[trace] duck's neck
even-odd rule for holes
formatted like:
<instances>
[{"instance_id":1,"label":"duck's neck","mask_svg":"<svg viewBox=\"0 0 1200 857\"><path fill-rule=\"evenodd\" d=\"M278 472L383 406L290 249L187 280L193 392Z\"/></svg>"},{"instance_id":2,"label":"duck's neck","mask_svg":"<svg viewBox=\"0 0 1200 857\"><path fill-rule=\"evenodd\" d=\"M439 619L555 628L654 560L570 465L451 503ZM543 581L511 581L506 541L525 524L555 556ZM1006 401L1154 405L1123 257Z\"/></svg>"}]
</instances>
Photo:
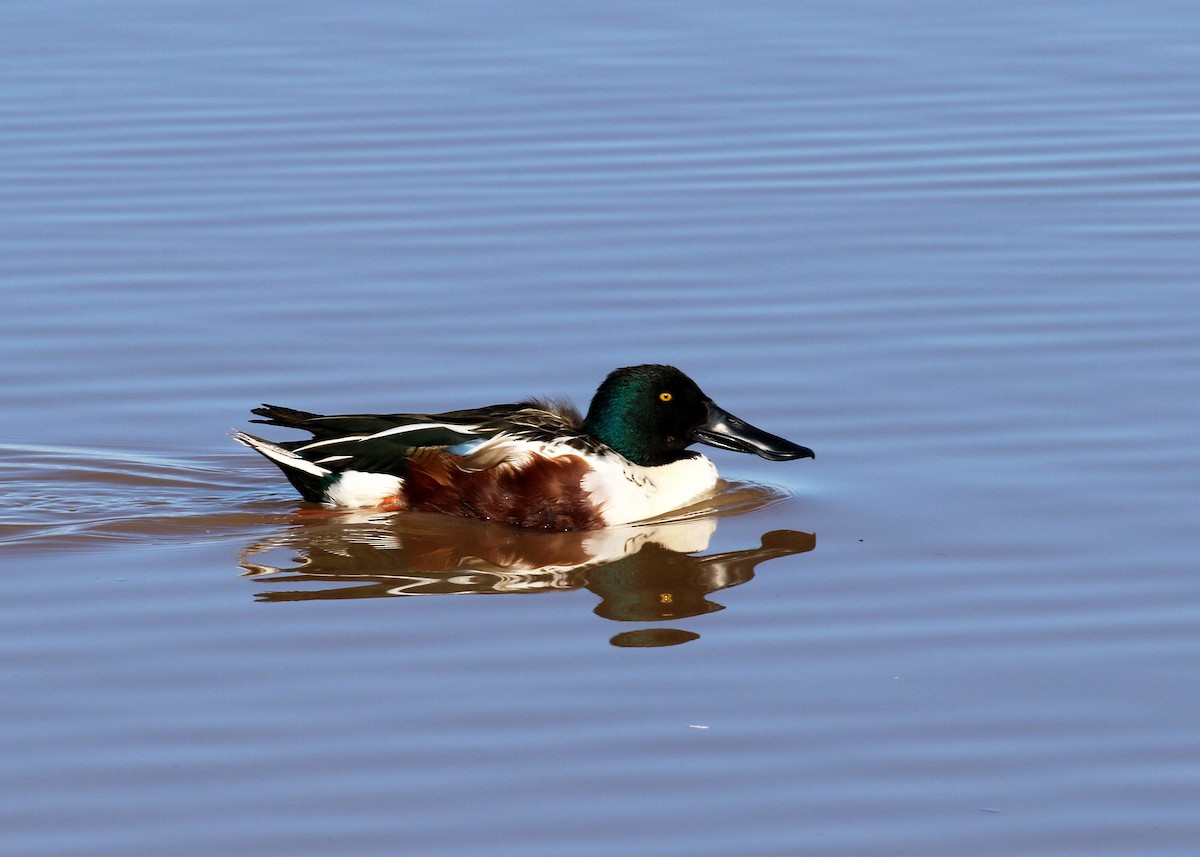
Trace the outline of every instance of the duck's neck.
<instances>
[{"instance_id":1,"label":"duck's neck","mask_svg":"<svg viewBox=\"0 0 1200 857\"><path fill-rule=\"evenodd\" d=\"M597 409L594 403L582 425L582 430L611 448L633 463L645 467L661 466L685 458L692 457L695 453L667 448L652 431L641 430L632 415L626 415L618 409L610 408Z\"/></svg>"}]
</instances>

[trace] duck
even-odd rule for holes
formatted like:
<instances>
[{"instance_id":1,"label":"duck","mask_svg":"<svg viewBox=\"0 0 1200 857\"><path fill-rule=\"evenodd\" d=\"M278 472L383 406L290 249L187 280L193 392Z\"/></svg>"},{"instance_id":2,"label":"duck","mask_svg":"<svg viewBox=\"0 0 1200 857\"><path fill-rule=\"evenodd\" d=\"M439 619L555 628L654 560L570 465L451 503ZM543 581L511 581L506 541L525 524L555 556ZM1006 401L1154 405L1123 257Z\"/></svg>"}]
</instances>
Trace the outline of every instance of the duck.
<instances>
[{"instance_id":1,"label":"duck","mask_svg":"<svg viewBox=\"0 0 1200 857\"><path fill-rule=\"evenodd\" d=\"M324 415L266 403L252 411L255 423L305 431L311 438L278 443L237 430L232 437L275 463L304 500L331 508L441 513L530 529L566 531L596 530L657 518L713 493L719 481L713 461L688 447L696 443L779 461L816 457L812 450L757 428L718 406L690 377L672 365L646 364L615 369L598 386L585 416L566 401L542 398L434 414L415 413Z\"/></svg>"}]
</instances>

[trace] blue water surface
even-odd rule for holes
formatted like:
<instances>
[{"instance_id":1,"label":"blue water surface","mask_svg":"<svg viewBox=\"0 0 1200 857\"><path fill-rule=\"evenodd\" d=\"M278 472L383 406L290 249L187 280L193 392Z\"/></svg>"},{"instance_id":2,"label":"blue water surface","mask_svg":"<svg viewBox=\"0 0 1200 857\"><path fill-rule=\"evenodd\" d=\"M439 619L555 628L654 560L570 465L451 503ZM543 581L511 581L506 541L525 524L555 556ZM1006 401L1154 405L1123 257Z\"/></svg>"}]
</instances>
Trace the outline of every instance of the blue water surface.
<instances>
[{"instance_id":1,"label":"blue water surface","mask_svg":"<svg viewBox=\"0 0 1200 857\"><path fill-rule=\"evenodd\" d=\"M0 608L0 850L23 855L863 855L1191 857L1200 838L1200 589L1196 513L1200 484L1200 241L1200 14L1191 3L718 3L30 2L15 0L0 33L0 542L7 596ZM729 489L699 518L605 540L526 538L438 520L314 519L270 465L228 439L263 400L322 412L437 411L553 393L583 404L609 369L641 362L677 363L729 411L817 450L816 460L782 464L713 450Z\"/></svg>"}]
</instances>

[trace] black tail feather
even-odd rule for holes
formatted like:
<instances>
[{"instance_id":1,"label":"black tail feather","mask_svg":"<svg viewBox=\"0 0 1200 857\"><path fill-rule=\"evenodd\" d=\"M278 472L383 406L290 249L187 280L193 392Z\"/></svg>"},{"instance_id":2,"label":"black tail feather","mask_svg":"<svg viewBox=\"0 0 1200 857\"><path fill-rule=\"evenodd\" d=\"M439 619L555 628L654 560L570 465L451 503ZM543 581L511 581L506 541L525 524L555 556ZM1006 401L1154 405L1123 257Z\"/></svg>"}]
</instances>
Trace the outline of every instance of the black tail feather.
<instances>
[{"instance_id":1,"label":"black tail feather","mask_svg":"<svg viewBox=\"0 0 1200 857\"><path fill-rule=\"evenodd\" d=\"M264 403L262 407L252 409L251 413L266 418L251 420L251 422L290 428L307 429L306 422L321 416L318 414L281 406Z\"/></svg>"},{"instance_id":2,"label":"black tail feather","mask_svg":"<svg viewBox=\"0 0 1200 857\"><path fill-rule=\"evenodd\" d=\"M306 501L317 503L323 502L325 498L325 493L330 481L328 477L321 477L291 468L285 467L278 462L273 462L278 466L291 485L297 490Z\"/></svg>"}]
</instances>

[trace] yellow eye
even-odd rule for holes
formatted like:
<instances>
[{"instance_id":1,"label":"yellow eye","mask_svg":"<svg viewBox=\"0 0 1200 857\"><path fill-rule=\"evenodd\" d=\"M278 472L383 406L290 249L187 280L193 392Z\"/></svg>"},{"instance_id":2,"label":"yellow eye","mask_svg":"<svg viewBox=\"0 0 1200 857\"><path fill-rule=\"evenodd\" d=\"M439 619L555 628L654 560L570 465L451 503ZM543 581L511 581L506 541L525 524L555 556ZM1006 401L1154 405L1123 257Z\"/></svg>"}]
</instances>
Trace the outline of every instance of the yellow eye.
<instances>
[{"instance_id":1,"label":"yellow eye","mask_svg":"<svg viewBox=\"0 0 1200 857\"><path fill-rule=\"evenodd\" d=\"M670 402L673 398L673 393L665 391L660 393L659 399L664 402Z\"/></svg>"}]
</instances>

